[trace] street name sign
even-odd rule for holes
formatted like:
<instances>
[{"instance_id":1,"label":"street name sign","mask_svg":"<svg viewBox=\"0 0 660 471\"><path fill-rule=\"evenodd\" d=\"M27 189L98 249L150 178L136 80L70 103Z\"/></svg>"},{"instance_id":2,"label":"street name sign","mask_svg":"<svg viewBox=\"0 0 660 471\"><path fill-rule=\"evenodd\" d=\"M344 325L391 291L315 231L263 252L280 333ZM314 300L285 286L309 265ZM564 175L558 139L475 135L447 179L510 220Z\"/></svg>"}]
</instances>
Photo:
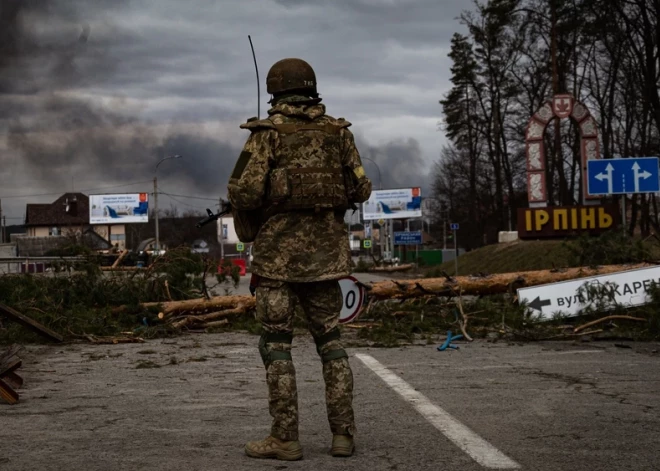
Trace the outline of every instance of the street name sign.
<instances>
[{"instance_id":1,"label":"street name sign","mask_svg":"<svg viewBox=\"0 0 660 471\"><path fill-rule=\"evenodd\" d=\"M605 309L610 309L618 305L629 307L647 304L651 299L648 291L654 283L660 286L660 266L651 267L614 273L518 289L517 291L519 302L525 302L532 313L546 320L551 319L554 313L558 313L570 317L578 316L582 310L589 306L594 307L598 304ZM590 299L590 291L589 287L598 288L599 292L606 294L598 299ZM605 295L610 293L611 297Z\"/></svg>"},{"instance_id":2,"label":"street name sign","mask_svg":"<svg viewBox=\"0 0 660 471\"><path fill-rule=\"evenodd\" d=\"M606 159L587 160L587 177L588 192L589 196L602 195L645 193L655 193L660 191L660 181L658 157L644 157L632 158Z\"/></svg>"},{"instance_id":3,"label":"street name sign","mask_svg":"<svg viewBox=\"0 0 660 471\"><path fill-rule=\"evenodd\" d=\"M394 232L394 245L422 245L422 231L404 231L402 232Z\"/></svg>"}]
</instances>

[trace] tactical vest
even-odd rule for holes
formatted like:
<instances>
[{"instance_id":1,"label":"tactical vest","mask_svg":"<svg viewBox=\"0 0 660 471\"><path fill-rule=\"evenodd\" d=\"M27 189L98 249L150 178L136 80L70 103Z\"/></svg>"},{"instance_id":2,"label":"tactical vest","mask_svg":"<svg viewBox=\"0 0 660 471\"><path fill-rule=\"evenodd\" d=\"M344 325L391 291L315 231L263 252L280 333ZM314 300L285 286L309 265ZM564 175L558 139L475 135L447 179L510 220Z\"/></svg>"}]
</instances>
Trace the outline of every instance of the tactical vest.
<instances>
[{"instance_id":1,"label":"tactical vest","mask_svg":"<svg viewBox=\"0 0 660 471\"><path fill-rule=\"evenodd\" d=\"M349 201L346 174L341 161L342 144L340 133L342 127L329 123L288 123L274 125L279 137L279 144L275 150L276 166L270 174L267 198L270 213L303 210L328 210L332 209L345 210L349 207Z\"/></svg>"}]
</instances>

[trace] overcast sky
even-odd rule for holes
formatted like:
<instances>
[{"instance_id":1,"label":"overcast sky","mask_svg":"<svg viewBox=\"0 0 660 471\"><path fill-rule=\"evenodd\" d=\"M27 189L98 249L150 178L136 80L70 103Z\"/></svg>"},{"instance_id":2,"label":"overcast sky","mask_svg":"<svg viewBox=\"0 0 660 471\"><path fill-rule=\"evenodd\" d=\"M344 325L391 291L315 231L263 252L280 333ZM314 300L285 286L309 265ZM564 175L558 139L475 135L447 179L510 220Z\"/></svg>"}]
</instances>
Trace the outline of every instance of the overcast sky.
<instances>
[{"instance_id":1,"label":"overcast sky","mask_svg":"<svg viewBox=\"0 0 660 471\"><path fill-rule=\"evenodd\" d=\"M301 57L316 69L319 90L330 115L351 120L361 154L379 163L385 188L421 185L428 195L430 170L445 139L438 127L442 112L438 101L448 91L450 62L447 55L452 33L464 30L456 18L469 3L458 0L195 0L60 0L44 1L2 0L0 19L0 94L0 199L9 224L22 223L26 203L50 202L66 191L104 192L151 191L155 163L163 156L175 153L185 155L181 160L164 162L159 168L159 185L161 192L214 199L225 195L228 175L248 134L238 124L257 114L256 76L247 34L251 34L260 68L262 118L268 109L265 78L271 64L284 57ZM160 207L215 208L212 200L162 196ZM376 188L380 183L375 165L365 160L365 167ZM48 193L52 195L15 198Z\"/></svg>"}]
</instances>

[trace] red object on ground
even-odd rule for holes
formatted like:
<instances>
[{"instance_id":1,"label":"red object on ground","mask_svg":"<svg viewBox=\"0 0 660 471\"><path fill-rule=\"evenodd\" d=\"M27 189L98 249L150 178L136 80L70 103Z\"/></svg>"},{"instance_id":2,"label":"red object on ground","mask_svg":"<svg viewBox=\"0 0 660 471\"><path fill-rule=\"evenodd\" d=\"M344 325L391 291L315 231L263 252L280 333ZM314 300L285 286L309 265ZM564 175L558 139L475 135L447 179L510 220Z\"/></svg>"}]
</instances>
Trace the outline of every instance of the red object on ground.
<instances>
[{"instance_id":1,"label":"red object on ground","mask_svg":"<svg viewBox=\"0 0 660 471\"><path fill-rule=\"evenodd\" d=\"M246 269L246 261L242 259L233 259L232 258L231 263L239 267L240 269L240 273L239 271L240 276L245 276L247 272ZM224 263L224 259L221 259L220 264L219 263L217 272L222 274L222 264Z\"/></svg>"}]
</instances>

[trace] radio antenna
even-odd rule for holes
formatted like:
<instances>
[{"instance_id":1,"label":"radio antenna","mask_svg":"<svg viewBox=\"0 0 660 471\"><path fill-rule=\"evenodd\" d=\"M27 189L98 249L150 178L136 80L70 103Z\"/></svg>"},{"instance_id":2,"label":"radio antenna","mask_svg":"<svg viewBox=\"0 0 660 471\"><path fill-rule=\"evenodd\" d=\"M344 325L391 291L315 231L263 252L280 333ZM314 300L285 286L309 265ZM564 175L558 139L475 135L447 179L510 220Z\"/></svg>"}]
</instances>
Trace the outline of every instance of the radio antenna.
<instances>
[{"instance_id":1,"label":"radio antenna","mask_svg":"<svg viewBox=\"0 0 660 471\"><path fill-rule=\"evenodd\" d=\"M260 119L260 84L259 75L256 57L252 41L250 35L248 35L254 61L255 68L257 80L257 99L258 115L258 119Z\"/></svg>"}]
</instances>

